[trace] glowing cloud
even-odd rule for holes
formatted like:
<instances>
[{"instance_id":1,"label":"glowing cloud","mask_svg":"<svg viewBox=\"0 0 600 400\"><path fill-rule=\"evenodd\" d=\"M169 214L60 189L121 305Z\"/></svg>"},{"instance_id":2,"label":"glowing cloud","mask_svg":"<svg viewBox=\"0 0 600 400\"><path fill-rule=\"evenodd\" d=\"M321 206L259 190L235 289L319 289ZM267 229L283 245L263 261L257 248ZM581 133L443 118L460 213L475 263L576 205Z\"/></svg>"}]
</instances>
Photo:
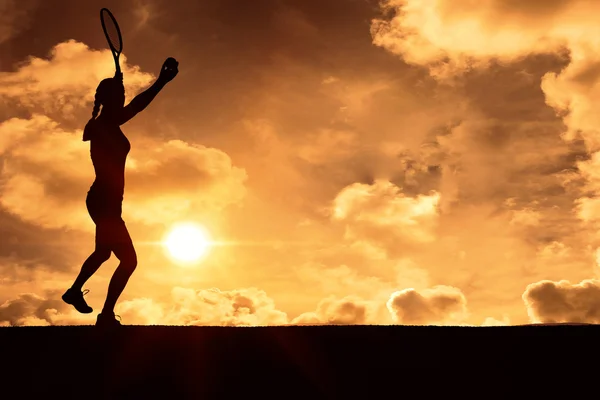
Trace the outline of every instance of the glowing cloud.
<instances>
[{"instance_id":1,"label":"glowing cloud","mask_svg":"<svg viewBox=\"0 0 600 400\"><path fill-rule=\"evenodd\" d=\"M437 207L440 197L438 193L413 197L406 196L402 193L400 188L390 182L379 180L371 185L355 183L341 190L333 201L333 219L346 223L348 237L354 239L361 239L373 242L389 250L396 248L402 244L414 245L433 242L436 238L435 233L438 211Z\"/></svg>"},{"instance_id":2,"label":"glowing cloud","mask_svg":"<svg viewBox=\"0 0 600 400\"><path fill-rule=\"evenodd\" d=\"M59 114L63 118L72 118L74 111L93 102L96 88L100 80L114 76L114 63L110 50L93 50L83 43L70 40L52 47L48 59L32 57L20 65L16 72L0 72L0 97L16 102L20 106L25 107L34 112L53 113ZM142 72L138 66L128 65L126 55L122 54L120 58L126 92L126 96L130 98L150 84L154 77L152 74ZM91 105L89 114L91 117Z\"/></svg>"}]
</instances>

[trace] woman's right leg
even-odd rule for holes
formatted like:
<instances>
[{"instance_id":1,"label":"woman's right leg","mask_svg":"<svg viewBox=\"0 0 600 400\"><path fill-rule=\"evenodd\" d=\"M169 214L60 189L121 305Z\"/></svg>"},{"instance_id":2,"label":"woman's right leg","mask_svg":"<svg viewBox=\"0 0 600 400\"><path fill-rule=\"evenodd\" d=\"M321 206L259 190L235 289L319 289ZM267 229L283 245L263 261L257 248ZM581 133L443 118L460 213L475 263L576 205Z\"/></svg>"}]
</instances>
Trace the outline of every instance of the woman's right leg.
<instances>
[{"instance_id":1,"label":"woman's right leg","mask_svg":"<svg viewBox=\"0 0 600 400\"><path fill-rule=\"evenodd\" d=\"M129 279L137 267L137 255L130 236L124 222L120 218L114 222L112 231L115 242L111 249L120 262L109 284L106 301L102 310L102 314L109 315L113 315L115 306L117 301L127 284Z\"/></svg>"}]
</instances>

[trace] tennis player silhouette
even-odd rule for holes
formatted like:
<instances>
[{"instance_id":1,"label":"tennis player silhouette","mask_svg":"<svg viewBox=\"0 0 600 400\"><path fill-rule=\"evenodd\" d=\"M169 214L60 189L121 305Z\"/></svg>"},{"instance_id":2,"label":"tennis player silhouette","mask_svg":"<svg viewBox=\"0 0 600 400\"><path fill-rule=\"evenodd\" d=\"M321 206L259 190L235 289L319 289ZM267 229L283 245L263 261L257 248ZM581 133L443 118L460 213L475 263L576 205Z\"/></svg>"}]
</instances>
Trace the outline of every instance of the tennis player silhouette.
<instances>
[{"instance_id":1,"label":"tennis player silhouette","mask_svg":"<svg viewBox=\"0 0 600 400\"><path fill-rule=\"evenodd\" d=\"M137 266L137 255L127 228L121 216L124 187L124 178L126 158L130 150L130 143L119 127L147 107L164 86L178 74L178 62L173 58L168 58L162 66L159 77L149 88L135 97L129 104L125 107L125 93L121 73L117 72L114 77L102 80L97 88L92 117L84 128L83 141L90 141L90 151L96 177L87 195L86 202L87 210L96 227L95 249L83 264L80 272L73 284L62 296L63 301L74 306L76 310L82 313L89 313L93 311L83 297L88 291L82 292L83 285L114 252L120 262L110 282L104 307L97 318L96 326L111 327L122 325L114 313L114 308L130 277Z\"/></svg>"}]
</instances>

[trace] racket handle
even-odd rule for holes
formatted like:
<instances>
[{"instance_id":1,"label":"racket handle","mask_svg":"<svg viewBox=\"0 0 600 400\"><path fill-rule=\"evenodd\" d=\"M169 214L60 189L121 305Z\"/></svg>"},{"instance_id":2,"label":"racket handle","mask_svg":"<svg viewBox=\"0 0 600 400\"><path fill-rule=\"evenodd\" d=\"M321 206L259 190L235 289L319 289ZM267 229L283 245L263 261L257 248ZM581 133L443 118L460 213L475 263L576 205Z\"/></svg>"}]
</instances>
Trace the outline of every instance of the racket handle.
<instances>
[{"instance_id":1,"label":"racket handle","mask_svg":"<svg viewBox=\"0 0 600 400\"><path fill-rule=\"evenodd\" d=\"M115 76L116 78L120 77L122 80L122 74L118 60L115 60L115 65L116 69Z\"/></svg>"}]
</instances>

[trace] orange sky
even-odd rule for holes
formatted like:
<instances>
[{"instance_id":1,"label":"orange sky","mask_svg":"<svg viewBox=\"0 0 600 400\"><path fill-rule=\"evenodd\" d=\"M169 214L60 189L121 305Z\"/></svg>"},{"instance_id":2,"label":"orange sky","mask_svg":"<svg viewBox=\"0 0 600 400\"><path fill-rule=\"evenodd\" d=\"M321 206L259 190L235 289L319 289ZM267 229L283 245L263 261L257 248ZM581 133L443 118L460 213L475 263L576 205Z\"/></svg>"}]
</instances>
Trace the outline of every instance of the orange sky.
<instances>
[{"instance_id":1,"label":"orange sky","mask_svg":"<svg viewBox=\"0 0 600 400\"><path fill-rule=\"evenodd\" d=\"M128 100L153 82L166 56L178 59L180 73L147 109L122 128L133 144L127 163L123 215L137 248L139 264L115 310L126 324L263 325L307 323L371 324L509 325L533 322L600 322L600 283L598 279L600 211L600 118L594 107L600 98L600 27L594 19L599 3L587 0L559 0L526 3L514 0L365 0L282 0L171 2L165 0L89 1L5 0L0 5L0 325L92 324L97 314L79 315L59 300L93 247L93 224L85 208L85 195L94 178L88 142L81 142L82 129L90 117L96 85L115 71L98 19L99 8L108 6L118 19L125 40L121 61ZM158 243L173 224L183 220L204 225L214 239L228 244L214 247L201 263L184 268L173 262ZM85 286L91 290L85 299L99 311L117 261L113 256Z\"/></svg>"}]
</instances>

